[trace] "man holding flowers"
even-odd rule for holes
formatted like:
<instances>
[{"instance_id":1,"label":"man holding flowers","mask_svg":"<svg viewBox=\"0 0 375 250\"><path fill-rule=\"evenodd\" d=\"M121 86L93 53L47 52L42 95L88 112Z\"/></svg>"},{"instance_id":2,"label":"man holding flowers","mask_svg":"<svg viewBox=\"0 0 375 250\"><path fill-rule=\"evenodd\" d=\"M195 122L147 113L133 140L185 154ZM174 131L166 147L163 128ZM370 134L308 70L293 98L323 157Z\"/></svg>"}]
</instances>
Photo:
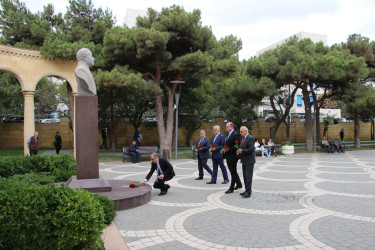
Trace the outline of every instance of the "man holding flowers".
<instances>
[{"instance_id":1,"label":"man holding flowers","mask_svg":"<svg viewBox=\"0 0 375 250\"><path fill-rule=\"evenodd\" d=\"M229 189L225 192L226 194L233 193L235 189L236 190L243 187L239 176L237 172L237 166L238 158L236 154L236 152L239 147L240 142L241 140L241 136L234 129L234 125L231 121L226 124L226 128L227 134L225 138L225 142L224 147L222 151L226 160L228 167L229 170L231 174L231 183Z\"/></svg>"},{"instance_id":2,"label":"man holding flowers","mask_svg":"<svg viewBox=\"0 0 375 250\"><path fill-rule=\"evenodd\" d=\"M198 158L198 166L199 176L194 180L202 180L204 175L203 168L212 176L212 171L208 165L207 166L207 161L210 155L210 150L209 152L210 146L210 141L206 136L205 134L205 130L200 130L200 138L199 138L195 148L195 152L197 152Z\"/></svg>"},{"instance_id":3,"label":"man holding flowers","mask_svg":"<svg viewBox=\"0 0 375 250\"><path fill-rule=\"evenodd\" d=\"M224 180L221 184L225 184L229 182L229 181L225 165L224 166L223 155L221 151L224 146L225 140L224 136L220 133L220 126L216 124L213 128L213 134L214 134L211 147L209 150L212 154L213 170L212 177L210 182L207 182L207 184L216 184L218 168L219 165L222 172Z\"/></svg>"}]
</instances>

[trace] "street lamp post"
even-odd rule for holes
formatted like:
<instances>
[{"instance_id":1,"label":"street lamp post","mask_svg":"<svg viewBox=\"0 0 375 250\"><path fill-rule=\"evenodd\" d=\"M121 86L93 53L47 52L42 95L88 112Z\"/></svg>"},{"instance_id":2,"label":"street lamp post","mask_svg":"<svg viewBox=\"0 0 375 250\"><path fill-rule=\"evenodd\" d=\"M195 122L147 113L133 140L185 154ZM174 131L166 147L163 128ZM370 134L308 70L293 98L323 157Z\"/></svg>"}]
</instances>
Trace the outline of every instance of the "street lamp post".
<instances>
[{"instance_id":1,"label":"street lamp post","mask_svg":"<svg viewBox=\"0 0 375 250\"><path fill-rule=\"evenodd\" d=\"M179 99L181 91L181 84L180 87L178 94L177 92L175 92L176 110L176 115L175 132L175 159L176 161L178 159L177 155L178 151L178 111ZM179 81L175 80L177 81L171 81L171 83L173 83L182 84L186 82L184 81Z\"/></svg>"}]
</instances>

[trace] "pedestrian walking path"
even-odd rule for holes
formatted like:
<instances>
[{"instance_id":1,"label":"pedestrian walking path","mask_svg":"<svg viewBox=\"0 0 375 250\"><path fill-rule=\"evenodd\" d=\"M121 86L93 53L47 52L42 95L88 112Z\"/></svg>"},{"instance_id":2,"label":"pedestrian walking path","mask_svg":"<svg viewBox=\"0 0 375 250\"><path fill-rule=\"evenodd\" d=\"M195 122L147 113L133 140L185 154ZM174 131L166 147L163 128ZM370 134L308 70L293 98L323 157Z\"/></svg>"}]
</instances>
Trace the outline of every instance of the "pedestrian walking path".
<instances>
[{"instance_id":1,"label":"pedestrian walking path","mask_svg":"<svg viewBox=\"0 0 375 250\"><path fill-rule=\"evenodd\" d=\"M210 178L206 172L203 180L193 180L198 176L197 161L191 160L171 161L177 174L169 183L171 187L166 196L158 196L158 190L152 190L151 202L136 208L117 212L115 223L129 249L372 249L375 245L375 164L373 160L374 152L362 150L337 154L299 154L291 156L272 157L264 158L258 157L255 166L252 197L244 200L239 194L243 189L238 190L231 194L224 194L230 184L206 185ZM114 162L116 163L100 163L100 175L108 179L121 179L142 181L150 169L150 162L142 162L138 164ZM222 176L219 170L218 183L222 183ZM242 177L241 166L239 162L238 169ZM155 176L149 181L152 185Z\"/></svg>"}]
</instances>

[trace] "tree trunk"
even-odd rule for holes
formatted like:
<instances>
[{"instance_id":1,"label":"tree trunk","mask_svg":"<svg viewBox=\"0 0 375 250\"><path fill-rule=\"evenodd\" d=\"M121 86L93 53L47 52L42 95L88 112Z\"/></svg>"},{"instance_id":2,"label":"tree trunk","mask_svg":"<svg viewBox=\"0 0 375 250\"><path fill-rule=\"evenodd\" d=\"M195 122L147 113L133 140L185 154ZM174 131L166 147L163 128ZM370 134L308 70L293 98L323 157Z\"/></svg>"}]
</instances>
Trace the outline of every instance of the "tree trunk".
<instances>
[{"instance_id":1,"label":"tree trunk","mask_svg":"<svg viewBox=\"0 0 375 250\"><path fill-rule=\"evenodd\" d=\"M116 128L115 130L116 121L114 113L114 109L113 94L113 90L111 87L109 91L110 93L110 122L111 120L110 129L110 142L109 142L111 146L113 152L116 148L116 142L115 144L116 138Z\"/></svg>"},{"instance_id":2,"label":"tree trunk","mask_svg":"<svg viewBox=\"0 0 375 250\"><path fill-rule=\"evenodd\" d=\"M276 124L270 127L270 138L273 140L271 141L275 141L276 131L277 133Z\"/></svg>"},{"instance_id":3,"label":"tree trunk","mask_svg":"<svg viewBox=\"0 0 375 250\"><path fill-rule=\"evenodd\" d=\"M372 118L371 123L371 131L370 129L371 133L370 131L371 135L371 140L374 140L374 118Z\"/></svg>"},{"instance_id":4,"label":"tree trunk","mask_svg":"<svg viewBox=\"0 0 375 250\"><path fill-rule=\"evenodd\" d=\"M290 117L288 116L287 120L288 119L286 123L285 122L286 128L286 139L288 143L290 140Z\"/></svg>"},{"instance_id":5,"label":"tree trunk","mask_svg":"<svg viewBox=\"0 0 375 250\"><path fill-rule=\"evenodd\" d=\"M327 137L327 135L328 127L324 127L323 133L323 137Z\"/></svg>"},{"instance_id":6,"label":"tree trunk","mask_svg":"<svg viewBox=\"0 0 375 250\"><path fill-rule=\"evenodd\" d=\"M317 143L321 141L321 138L320 133L321 135L320 128L320 108L317 107L317 105L313 106L318 108L316 108L315 112L315 116L316 130L316 139ZM315 102L316 104L318 103L316 102Z\"/></svg>"},{"instance_id":7,"label":"tree trunk","mask_svg":"<svg viewBox=\"0 0 375 250\"><path fill-rule=\"evenodd\" d=\"M354 145L356 149L359 149L360 147L360 122L359 115L360 114L356 113L354 115L354 140L355 144Z\"/></svg>"},{"instance_id":8,"label":"tree trunk","mask_svg":"<svg viewBox=\"0 0 375 250\"><path fill-rule=\"evenodd\" d=\"M305 83L302 89L303 99L305 107L305 131L306 145L306 149L311 152L313 151L313 135L312 131L313 127L312 126L311 107L310 101L309 92L307 89L307 85L306 87Z\"/></svg>"}]
</instances>

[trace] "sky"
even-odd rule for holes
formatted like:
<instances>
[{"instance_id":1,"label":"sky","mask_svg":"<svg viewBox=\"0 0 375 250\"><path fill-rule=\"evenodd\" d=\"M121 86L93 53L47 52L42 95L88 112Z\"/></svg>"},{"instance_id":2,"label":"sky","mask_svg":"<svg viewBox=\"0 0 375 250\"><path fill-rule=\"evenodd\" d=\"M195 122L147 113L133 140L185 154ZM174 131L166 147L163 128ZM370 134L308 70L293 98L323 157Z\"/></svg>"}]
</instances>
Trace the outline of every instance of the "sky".
<instances>
[{"instance_id":1,"label":"sky","mask_svg":"<svg viewBox=\"0 0 375 250\"><path fill-rule=\"evenodd\" d=\"M349 35L356 33L375 41L375 1L366 0L266 0L166 0L92 0L95 8L110 9L117 20L117 25L122 25L127 8L145 10L152 8L159 11L164 7L169 7L174 4L182 6L186 11L190 12L195 9L201 9L201 20L203 25L211 27L215 36L218 40L231 34L242 40L243 47L239 54L241 60L255 56L256 52L277 42L302 31L327 35L329 46L336 43L345 42ZM43 10L43 6L51 3L55 6L55 11L65 13L68 0L22 0L33 13Z\"/></svg>"}]
</instances>

